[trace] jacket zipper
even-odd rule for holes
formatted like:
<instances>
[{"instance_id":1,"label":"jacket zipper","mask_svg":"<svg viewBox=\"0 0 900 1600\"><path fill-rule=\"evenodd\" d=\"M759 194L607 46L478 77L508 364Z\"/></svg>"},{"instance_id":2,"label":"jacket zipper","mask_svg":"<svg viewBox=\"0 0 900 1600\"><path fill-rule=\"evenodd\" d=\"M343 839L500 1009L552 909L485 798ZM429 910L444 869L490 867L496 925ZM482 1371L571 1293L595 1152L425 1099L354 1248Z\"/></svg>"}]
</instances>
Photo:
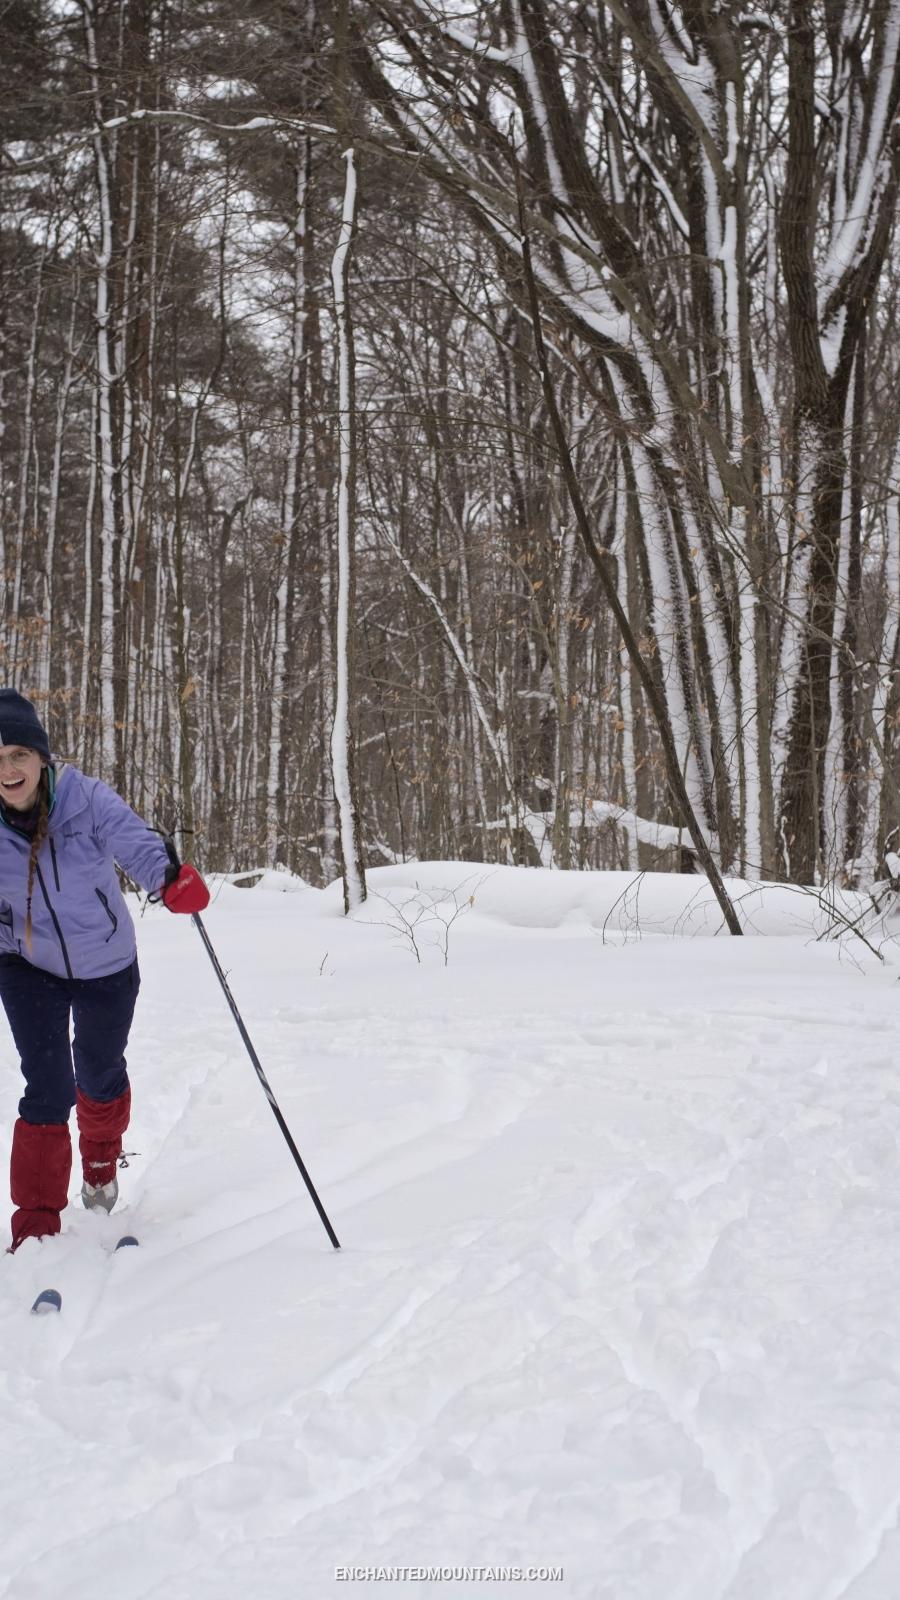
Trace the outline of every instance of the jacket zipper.
<instances>
[{"instance_id":1,"label":"jacket zipper","mask_svg":"<svg viewBox=\"0 0 900 1600\"><path fill-rule=\"evenodd\" d=\"M49 841L56 891L60 892L61 888L58 868L58 864L53 837L50 836Z\"/></svg>"},{"instance_id":2,"label":"jacket zipper","mask_svg":"<svg viewBox=\"0 0 900 1600\"><path fill-rule=\"evenodd\" d=\"M35 861L36 873L46 905L53 923L60 945L67 974L70 980L74 980L75 976L71 966L67 949L59 921L48 896L46 887L39 863Z\"/></svg>"},{"instance_id":3,"label":"jacket zipper","mask_svg":"<svg viewBox=\"0 0 900 1600\"><path fill-rule=\"evenodd\" d=\"M99 888L95 888L95 893L100 901L112 925L111 932L105 942L109 942L117 930L118 920L111 910L107 896Z\"/></svg>"}]
</instances>

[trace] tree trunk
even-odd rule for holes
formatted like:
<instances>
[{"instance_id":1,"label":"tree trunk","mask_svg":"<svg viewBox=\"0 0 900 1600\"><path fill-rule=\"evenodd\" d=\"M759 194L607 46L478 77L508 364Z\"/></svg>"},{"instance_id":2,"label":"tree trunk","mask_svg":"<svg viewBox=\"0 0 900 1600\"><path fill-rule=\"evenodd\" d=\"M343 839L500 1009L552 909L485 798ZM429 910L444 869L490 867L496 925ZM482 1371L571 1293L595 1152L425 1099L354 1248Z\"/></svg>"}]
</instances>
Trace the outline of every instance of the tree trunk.
<instances>
[{"instance_id":1,"label":"tree trunk","mask_svg":"<svg viewBox=\"0 0 900 1600\"><path fill-rule=\"evenodd\" d=\"M332 283L337 343L339 470L337 526L337 606L335 636L335 711L331 741L332 777L338 811L345 912L349 914L366 900L365 868L363 860L358 796L355 775L355 626L356 427L354 341L349 299L349 267L357 214L357 176L353 148L345 151L346 177L340 234L332 265Z\"/></svg>"}]
</instances>

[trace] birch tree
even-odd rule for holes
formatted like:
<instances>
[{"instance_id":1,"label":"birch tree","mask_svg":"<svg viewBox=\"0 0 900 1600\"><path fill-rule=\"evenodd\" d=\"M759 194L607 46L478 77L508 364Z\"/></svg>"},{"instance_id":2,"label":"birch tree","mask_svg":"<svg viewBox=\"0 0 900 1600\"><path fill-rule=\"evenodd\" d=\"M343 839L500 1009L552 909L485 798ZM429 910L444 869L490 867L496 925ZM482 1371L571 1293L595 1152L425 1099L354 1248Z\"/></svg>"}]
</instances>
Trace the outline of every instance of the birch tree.
<instances>
[{"instance_id":1,"label":"birch tree","mask_svg":"<svg viewBox=\"0 0 900 1600\"><path fill-rule=\"evenodd\" d=\"M515 276L518 249L512 225L515 169L525 170L530 227L543 245L535 264L549 331L573 330L588 384L607 393L634 498L645 619L689 789L726 862L810 879L823 869L822 777L830 716L847 389L858 346L862 312L879 279L894 217L897 174L892 134L900 89L900 12L893 4L783 7L771 20L674 6L586 5L577 10L533 0L476 7L461 21L450 6L416 0L374 7L407 77L390 70L361 39L356 57L358 76L383 123L491 237L508 274ZM792 400L773 428L765 400L773 394L760 343L785 330L793 358ZM767 668L774 640L779 652L778 696ZM787 428L787 472L779 457ZM818 108L823 136L812 138Z\"/></svg>"}]
</instances>

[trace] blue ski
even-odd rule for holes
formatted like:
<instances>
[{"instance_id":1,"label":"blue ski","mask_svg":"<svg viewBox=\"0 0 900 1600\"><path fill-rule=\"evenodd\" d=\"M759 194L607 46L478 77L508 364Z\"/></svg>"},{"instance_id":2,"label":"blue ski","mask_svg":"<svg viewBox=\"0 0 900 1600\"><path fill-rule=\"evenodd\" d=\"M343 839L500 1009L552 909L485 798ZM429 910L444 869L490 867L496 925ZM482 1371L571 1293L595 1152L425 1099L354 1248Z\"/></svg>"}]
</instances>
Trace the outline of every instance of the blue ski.
<instances>
[{"instance_id":1,"label":"blue ski","mask_svg":"<svg viewBox=\"0 0 900 1600\"><path fill-rule=\"evenodd\" d=\"M38 1295L32 1307L32 1314L44 1315L51 1311L61 1312L62 1300L59 1291L51 1288L43 1291Z\"/></svg>"},{"instance_id":2,"label":"blue ski","mask_svg":"<svg viewBox=\"0 0 900 1600\"><path fill-rule=\"evenodd\" d=\"M45 1315L52 1311L61 1312L62 1306L62 1296L58 1290L50 1288L41 1292L35 1300L31 1309L33 1315ZM132 1235L123 1235L116 1243L114 1252L126 1247L137 1247L139 1243L138 1239Z\"/></svg>"}]
</instances>

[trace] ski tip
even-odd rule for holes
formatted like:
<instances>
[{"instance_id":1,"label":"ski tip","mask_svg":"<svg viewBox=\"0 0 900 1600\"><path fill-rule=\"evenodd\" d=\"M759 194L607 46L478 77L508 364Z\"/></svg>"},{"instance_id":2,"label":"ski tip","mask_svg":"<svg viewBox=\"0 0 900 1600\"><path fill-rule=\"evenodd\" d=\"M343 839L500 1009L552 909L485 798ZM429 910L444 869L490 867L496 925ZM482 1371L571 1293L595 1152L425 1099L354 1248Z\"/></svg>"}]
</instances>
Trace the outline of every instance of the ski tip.
<instances>
[{"instance_id":1,"label":"ski tip","mask_svg":"<svg viewBox=\"0 0 900 1600\"><path fill-rule=\"evenodd\" d=\"M32 1314L42 1315L52 1311L61 1312L62 1299L59 1291L52 1289L46 1289L38 1295L32 1307Z\"/></svg>"},{"instance_id":2,"label":"ski tip","mask_svg":"<svg viewBox=\"0 0 900 1600\"><path fill-rule=\"evenodd\" d=\"M125 1235L119 1239L115 1247L116 1251L124 1247L137 1247L139 1243L138 1239L134 1236L130 1235Z\"/></svg>"}]
</instances>

